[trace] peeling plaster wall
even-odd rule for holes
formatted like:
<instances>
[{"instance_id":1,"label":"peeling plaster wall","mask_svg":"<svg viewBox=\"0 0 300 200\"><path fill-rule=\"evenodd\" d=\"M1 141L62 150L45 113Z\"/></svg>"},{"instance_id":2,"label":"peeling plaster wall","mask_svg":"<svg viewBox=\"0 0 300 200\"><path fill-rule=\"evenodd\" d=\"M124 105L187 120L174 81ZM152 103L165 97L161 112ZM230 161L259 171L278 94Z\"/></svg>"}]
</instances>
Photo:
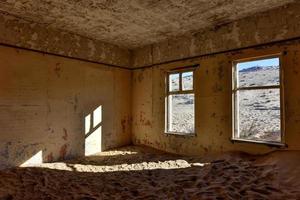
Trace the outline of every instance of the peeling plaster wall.
<instances>
[{"instance_id":1,"label":"peeling plaster wall","mask_svg":"<svg viewBox=\"0 0 300 200\"><path fill-rule=\"evenodd\" d=\"M83 59L96 62L124 67L130 67L131 54L129 50L120 48L114 45L94 40L57 29L53 29L45 24L40 25L36 23L34 23L0 12L0 43L12 45L19 47L26 48L59 55Z\"/></svg>"},{"instance_id":2,"label":"peeling plaster wall","mask_svg":"<svg viewBox=\"0 0 300 200\"><path fill-rule=\"evenodd\" d=\"M300 3L298 2L292 4L261 13L224 25L209 30L205 29L191 36L184 36L167 40L166 41L138 48L133 51L133 67L141 67L180 59L223 51L240 48L277 41L283 40L300 36Z\"/></svg>"},{"instance_id":3,"label":"peeling plaster wall","mask_svg":"<svg viewBox=\"0 0 300 200\"><path fill-rule=\"evenodd\" d=\"M300 91L298 87L300 84L300 40L276 44L267 46L211 56L170 63L147 68L134 70L133 77L133 118L132 131L134 144L147 145L165 151L183 154L197 155L201 155L208 152L220 152L237 150L257 154L265 153L277 149L262 144L244 143L232 143L230 139L232 134L231 91L231 75L232 61L238 59L268 55L276 53L287 52L287 54L283 56L282 65L284 72L284 78L285 120L286 129L285 138L288 150L300 150ZM196 137L170 135L164 134L164 126L165 78L165 72L170 69L189 65L200 64L195 73L196 133Z\"/></svg>"},{"instance_id":4,"label":"peeling plaster wall","mask_svg":"<svg viewBox=\"0 0 300 200\"><path fill-rule=\"evenodd\" d=\"M98 106L102 106L102 150L120 146L130 144L131 120L131 74L129 70L114 68L96 64L23 50L0 46L0 58L1 62L0 71L0 168L12 166L18 166L41 150L44 162L66 159L71 157L84 155L85 131L85 117L93 112Z\"/></svg>"},{"instance_id":5,"label":"peeling plaster wall","mask_svg":"<svg viewBox=\"0 0 300 200\"><path fill-rule=\"evenodd\" d=\"M297 1L297 0L213 0L206 1L202 0L129 0L125 1L109 0L43 0L0 0L0 10L29 20L34 22L80 34L80 35L128 48L140 47L155 42L161 41L170 37L179 36L184 34L193 33L202 28L223 24L232 21L264 11Z\"/></svg>"}]
</instances>

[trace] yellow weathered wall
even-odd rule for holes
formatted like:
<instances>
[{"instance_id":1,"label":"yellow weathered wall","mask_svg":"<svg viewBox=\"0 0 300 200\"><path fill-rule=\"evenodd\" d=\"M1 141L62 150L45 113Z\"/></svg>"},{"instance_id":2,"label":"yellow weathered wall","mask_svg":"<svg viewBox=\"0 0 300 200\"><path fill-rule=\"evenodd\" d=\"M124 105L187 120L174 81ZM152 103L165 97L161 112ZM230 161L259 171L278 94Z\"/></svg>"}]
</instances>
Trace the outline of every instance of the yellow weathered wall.
<instances>
[{"instance_id":1,"label":"yellow weathered wall","mask_svg":"<svg viewBox=\"0 0 300 200\"><path fill-rule=\"evenodd\" d=\"M193 59L169 63L148 68L134 70L133 77L133 122L132 126L133 142L136 144L146 145L169 152L200 155L208 152L241 151L257 154L265 153L277 149L263 144L243 143L232 143L230 139L232 134L231 91L231 75L232 61L237 59L268 55L276 53L287 52L287 54L283 56L282 63L284 74L285 121L286 129L285 136L285 140L288 147L283 149L300 150L300 91L299 87L300 83L300 40L282 43L272 45L240 51L236 51ZM164 79L166 70L179 67L189 66L195 64L200 64L195 74L195 78L196 136L192 137L171 135L164 134L164 111L165 89Z\"/></svg>"},{"instance_id":2,"label":"yellow weathered wall","mask_svg":"<svg viewBox=\"0 0 300 200\"><path fill-rule=\"evenodd\" d=\"M44 161L52 161L84 155L85 132L84 125L85 116L89 114L100 105L102 106L102 146L103 150L132 143L130 137L131 128L130 126L131 106L131 71L75 60L7 47L0 46L0 161L0 168L20 165L38 152L42 151Z\"/></svg>"}]
</instances>

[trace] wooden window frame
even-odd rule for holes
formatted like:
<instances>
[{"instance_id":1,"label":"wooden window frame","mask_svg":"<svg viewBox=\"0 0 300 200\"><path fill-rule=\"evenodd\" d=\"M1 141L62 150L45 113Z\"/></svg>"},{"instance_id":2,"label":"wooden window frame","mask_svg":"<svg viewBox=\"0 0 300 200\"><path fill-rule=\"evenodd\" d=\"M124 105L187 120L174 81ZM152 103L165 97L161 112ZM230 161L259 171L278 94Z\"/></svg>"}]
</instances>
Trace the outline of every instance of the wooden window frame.
<instances>
[{"instance_id":1,"label":"wooden window frame","mask_svg":"<svg viewBox=\"0 0 300 200\"><path fill-rule=\"evenodd\" d=\"M232 74L232 128L232 136L231 140L236 141L254 143L271 145L278 146L285 146L284 141L285 143L285 127L284 118L285 114L284 105L284 82L283 77L284 73L283 72L282 59L282 55L283 54L279 53L278 54L266 55L262 56L243 59L241 59L233 61ZM242 139L235 136L240 134L239 133L238 108L237 91L254 90L264 90L266 89L279 89L280 97L279 96L280 102L280 128L281 140L280 142L272 141ZM237 87L238 80L237 79L238 75L237 74L237 64L241 63L246 62L261 60L267 59L271 59L273 58L278 58L279 60L279 85L259 86L257 86Z\"/></svg>"},{"instance_id":2,"label":"wooden window frame","mask_svg":"<svg viewBox=\"0 0 300 200\"><path fill-rule=\"evenodd\" d=\"M199 65L195 65L195 66L179 68L174 69L166 72L165 79L165 128L165 134L172 135L192 136L196 136L196 107L195 82L195 73L196 67ZM169 131L169 116L169 96L172 95L176 95L179 94L193 94L194 96L194 110L193 108L194 114L194 132L189 133L183 132L173 131ZM192 72L193 74L193 86L192 90L183 90L182 87L182 74L187 72ZM177 91L169 91L170 85L170 75L172 75L173 74L179 74L179 90Z\"/></svg>"}]
</instances>

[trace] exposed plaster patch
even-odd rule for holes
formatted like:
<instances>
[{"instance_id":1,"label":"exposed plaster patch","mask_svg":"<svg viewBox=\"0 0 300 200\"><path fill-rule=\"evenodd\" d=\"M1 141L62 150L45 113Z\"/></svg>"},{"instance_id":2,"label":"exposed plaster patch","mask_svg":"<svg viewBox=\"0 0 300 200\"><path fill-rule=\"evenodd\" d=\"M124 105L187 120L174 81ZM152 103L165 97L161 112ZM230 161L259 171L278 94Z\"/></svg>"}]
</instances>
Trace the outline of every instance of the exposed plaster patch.
<instances>
[{"instance_id":1,"label":"exposed plaster patch","mask_svg":"<svg viewBox=\"0 0 300 200\"><path fill-rule=\"evenodd\" d=\"M190 51L190 55L195 55L196 53L197 46L195 44L195 38L193 38L195 37L191 38Z\"/></svg>"},{"instance_id":2,"label":"exposed plaster patch","mask_svg":"<svg viewBox=\"0 0 300 200\"><path fill-rule=\"evenodd\" d=\"M254 35L255 40L258 44L259 42L260 44L261 40L259 32L256 31Z\"/></svg>"},{"instance_id":3,"label":"exposed plaster patch","mask_svg":"<svg viewBox=\"0 0 300 200\"><path fill-rule=\"evenodd\" d=\"M90 48L90 52L89 56L92 57L95 55L96 49L94 43L91 41L89 41L88 44L89 50Z\"/></svg>"},{"instance_id":4,"label":"exposed plaster patch","mask_svg":"<svg viewBox=\"0 0 300 200\"><path fill-rule=\"evenodd\" d=\"M236 46L240 47L241 45L242 47L242 43L240 39L240 33L241 31L238 26L237 23L234 23L232 29L231 35L227 37L233 38L231 39L236 42Z\"/></svg>"},{"instance_id":5,"label":"exposed plaster patch","mask_svg":"<svg viewBox=\"0 0 300 200\"><path fill-rule=\"evenodd\" d=\"M38 34L37 33L33 33L31 39L33 40L37 40L38 38Z\"/></svg>"},{"instance_id":6,"label":"exposed plaster patch","mask_svg":"<svg viewBox=\"0 0 300 200\"><path fill-rule=\"evenodd\" d=\"M282 29L279 29L277 35L276 33L275 39L280 40L280 39L285 37L285 35L287 35L289 31L288 32L288 27L284 26L286 27L282 27Z\"/></svg>"}]
</instances>

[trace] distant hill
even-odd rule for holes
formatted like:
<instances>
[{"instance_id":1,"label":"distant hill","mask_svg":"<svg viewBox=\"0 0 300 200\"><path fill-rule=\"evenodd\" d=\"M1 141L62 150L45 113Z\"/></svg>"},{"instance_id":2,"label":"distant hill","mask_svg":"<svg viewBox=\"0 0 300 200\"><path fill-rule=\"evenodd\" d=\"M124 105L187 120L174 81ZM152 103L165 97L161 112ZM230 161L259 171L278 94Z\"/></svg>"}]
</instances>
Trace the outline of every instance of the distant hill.
<instances>
[{"instance_id":1,"label":"distant hill","mask_svg":"<svg viewBox=\"0 0 300 200\"><path fill-rule=\"evenodd\" d=\"M238 71L241 72L252 72L262 70L268 70L275 69L279 69L279 66L252 66L254 67L246 68Z\"/></svg>"}]
</instances>

